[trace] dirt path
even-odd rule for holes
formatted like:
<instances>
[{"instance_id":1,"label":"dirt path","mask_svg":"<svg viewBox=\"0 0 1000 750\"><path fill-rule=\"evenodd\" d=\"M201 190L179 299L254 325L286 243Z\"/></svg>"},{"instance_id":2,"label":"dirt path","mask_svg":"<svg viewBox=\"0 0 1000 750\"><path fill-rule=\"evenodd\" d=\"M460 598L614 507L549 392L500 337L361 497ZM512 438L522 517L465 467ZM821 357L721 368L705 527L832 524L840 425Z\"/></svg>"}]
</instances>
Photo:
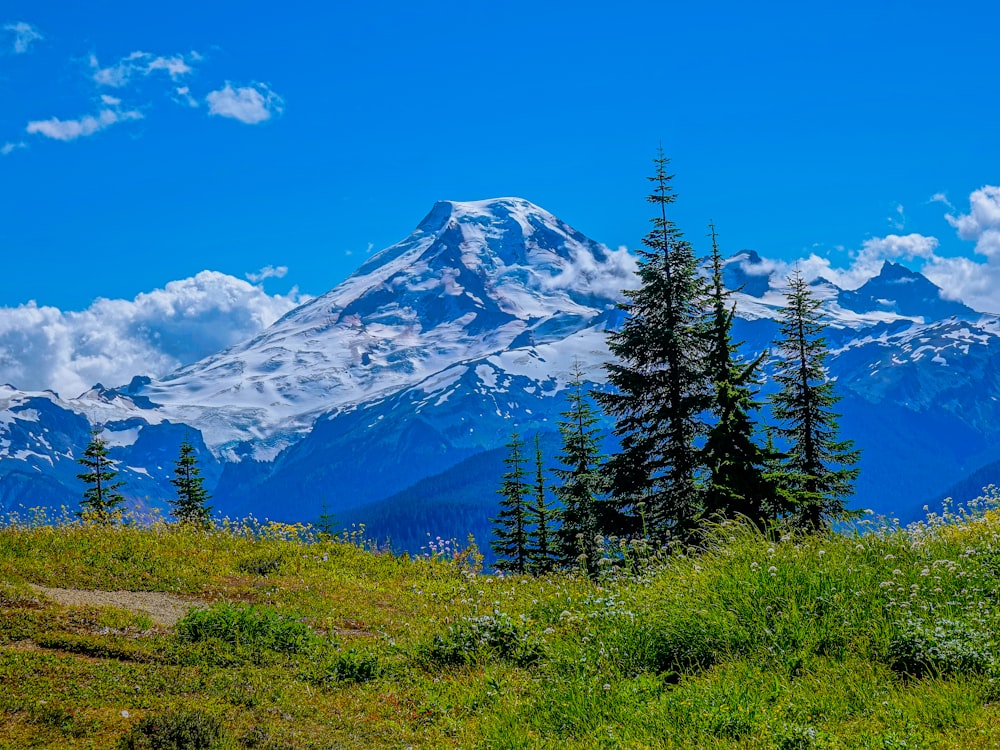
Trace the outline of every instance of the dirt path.
<instances>
[{"instance_id":1,"label":"dirt path","mask_svg":"<svg viewBox=\"0 0 1000 750\"><path fill-rule=\"evenodd\" d=\"M32 588L58 603L68 606L111 606L135 612L147 613L155 623L172 627L193 606L208 606L206 602L194 599L185 599L172 595L158 592L102 591L55 588L32 585Z\"/></svg>"}]
</instances>

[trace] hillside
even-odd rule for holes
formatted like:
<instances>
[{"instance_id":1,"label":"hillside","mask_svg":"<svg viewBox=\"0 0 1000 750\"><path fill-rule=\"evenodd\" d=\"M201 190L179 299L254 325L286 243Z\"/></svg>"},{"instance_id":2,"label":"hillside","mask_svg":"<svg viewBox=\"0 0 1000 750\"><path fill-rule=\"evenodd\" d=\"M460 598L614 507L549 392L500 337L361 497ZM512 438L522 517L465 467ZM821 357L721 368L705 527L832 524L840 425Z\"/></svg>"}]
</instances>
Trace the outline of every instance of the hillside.
<instances>
[{"instance_id":1,"label":"hillside","mask_svg":"<svg viewBox=\"0 0 1000 750\"><path fill-rule=\"evenodd\" d=\"M249 748L811 748L996 747L1000 742L996 679L1000 674L997 560L1000 526L995 497L971 514L937 518L910 528L868 523L865 533L770 540L738 526L721 527L704 550L655 562L628 548L636 566L594 582L567 574L535 579L477 574L474 556L447 545L433 558L406 559L367 549L362 537L319 540L301 526L237 524L205 532L168 525L100 527L37 519L0 528L0 684L16 688L0 692L0 748L180 747L170 731L199 739L186 747Z\"/></svg>"}]
</instances>

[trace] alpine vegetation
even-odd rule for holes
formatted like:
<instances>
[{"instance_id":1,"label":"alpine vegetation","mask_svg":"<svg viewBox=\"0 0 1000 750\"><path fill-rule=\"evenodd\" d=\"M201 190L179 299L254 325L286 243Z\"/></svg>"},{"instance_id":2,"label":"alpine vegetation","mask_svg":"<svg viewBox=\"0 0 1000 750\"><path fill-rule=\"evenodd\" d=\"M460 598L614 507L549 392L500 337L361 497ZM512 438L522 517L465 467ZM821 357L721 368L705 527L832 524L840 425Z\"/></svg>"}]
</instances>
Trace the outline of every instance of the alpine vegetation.
<instances>
[{"instance_id":1,"label":"alpine vegetation","mask_svg":"<svg viewBox=\"0 0 1000 750\"><path fill-rule=\"evenodd\" d=\"M78 461L86 470L76 476L87 485L80 503L82 517L104 524L111 523L115 520L124 501L124 497L118 490L124 485L123 481L117 480L116 462L109 457L107 441L101 437L101 428L95 427L91 432L91 438Z\"/></svg>"}]
</instances>

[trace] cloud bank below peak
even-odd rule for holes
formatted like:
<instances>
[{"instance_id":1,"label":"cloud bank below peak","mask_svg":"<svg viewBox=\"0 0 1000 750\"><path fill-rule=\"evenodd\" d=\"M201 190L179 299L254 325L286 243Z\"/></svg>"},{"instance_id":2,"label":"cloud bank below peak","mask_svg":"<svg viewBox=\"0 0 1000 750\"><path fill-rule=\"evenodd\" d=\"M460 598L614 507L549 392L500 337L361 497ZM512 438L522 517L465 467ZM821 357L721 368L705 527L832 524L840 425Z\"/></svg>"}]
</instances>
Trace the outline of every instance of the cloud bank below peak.
<instances>
[{"instance_id":1,"label":"cloud bank below peak","mask_svg":"<svg viewBox=\"0 0 1000 750\"><path fill-rule=\"evenodd\" d=\"M74 397L99 382L109 386L124 384L138 373L157 377L252 336L295 307L310 299L293 288L287 295L270 295L260 286L216 271L203 271L192 277L170 282L161 289L139 294L132 300L98 299L84 311L64 311L32 302L12 308L0 308L0 380L26 390L52 389L65 397Z\"/></svg>"}]
</instances>

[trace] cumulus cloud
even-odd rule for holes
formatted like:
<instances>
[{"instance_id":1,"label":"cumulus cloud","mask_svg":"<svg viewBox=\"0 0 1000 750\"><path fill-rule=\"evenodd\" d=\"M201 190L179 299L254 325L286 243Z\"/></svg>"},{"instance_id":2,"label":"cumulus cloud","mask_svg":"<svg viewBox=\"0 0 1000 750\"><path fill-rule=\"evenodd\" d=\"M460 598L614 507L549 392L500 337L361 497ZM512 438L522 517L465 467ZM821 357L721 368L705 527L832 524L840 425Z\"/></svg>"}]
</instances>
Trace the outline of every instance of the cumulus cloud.
<instances>
[{"instance_id":1,"label":"cumulus cloud","mask_svg":"<svg viewBox=\"0 0 1000 750\"><path fill-rule=\"evenodd\" d=\"M559 274L544 281L546 287L552 289L567 289L586 294L624 301L623 290L636 288L638 284L636 273L638 267L636 258L624 246L616 250L606 250L604 259L600 260L588 249L570 247L572 262L564 267Z\"/></svg>"},{"instance_id":2,"label":"cumulus cloud","mask_svg":"<svg viewBox=\"0 0 1000 750\"><path fill-rule=\"evenodd\" d=\"M271 265L267 265L255 273L246 273L245 277L253 283L258 283L268 278L282 278L288 273L288 266L279 266L275 267Z\"/></svg>"},{"instance_id":3,"label":"cumulus cloud","mask_svg":"<svg viewBox=\"0 0 1000 750\"><path fill-rule=\"evenodd\" d=\"M12 308L0 308L0 380L25 389L52 389L64 396L75 396L99 382L107 386L124 384L137 374L159 376L252 336L307 299L294 288L288 295L269 295L260 287L220 272L204 271L193 277L166 284L164 288L138 295L134 300L98 299L85 311L70 312L31 303Z\"/></svg>"},{"instance_id":4,"label":"cumulus cloud","mask_svg":"<svg viewBox=\"0 0 1000 750\"><path fill-rule=\"evenodd\" d=\"M136 51L109 67L102 68L94 54L90 58L90 66L93 70L92 78L98 85L116 88L124 87L136 78L144 78L157 73L163 73L176 82L194 71L189 62L202 59L195 52L186 57L184 55L156 56L148 52Z\"/></svg>"},{"instance_id":5,"label":"cumulus cloud","mask_svg":"<svg viewBox=\"0 0 1000 750\"><path fill-rule=\"evenodd\" d=\"M71 141L92 135L118 123L142 119L143 115L137 110L124 110L120 108L121 101L115 97L101 96L102 109L95 115L87 115L78 119L64 120L54 117L47 120L30 121L25 130L30 134L37 134L60 141Z\"/></svg>"},{"instance_id":6,"label":"cumulus cloud","mask_svg":"<svg viewBox=\"0 0 1000 750\"><path fill-rule=\"evenodd\" d=\"M956 216L949 213L945 218L958 232L960 238L976 242L976 251L992 260L1000 260L1000 186L987 185L973 192L970 196L970 213Z\"/></svg>"},{"instance_id":7,"label":"cumulus cloud","mask_svg":"<svg viewBox=\"0 0 1000 750\"><path fill-rule=\"evenodd\" d=\"M747 259L740 262L746 273L770 276L772 288L780 288L788 274L797 267L806 280L825 279L843 289L856 289L879 272L885 261L916 261L915 267L940 288L945 298L960 301L978 311L1000 313L1000 187L988 185L970 193L968 213L960 213L942 192L934 195L930 201L944 204L950 210L945 218L963 240L975 242L975 251L985 257L985 262L966 257L947 257L938 254L939 242L937 238L914 233L872 238L863 243L861 249L848 255L846 264L835 265L831 259L814 254L793 263L769 259L751 264Z\"/></svg>"},{"instance_id":8,"label":"cumulus cloud","mask_svg":"<svg viewBox=\"0 0 1000 750\"><path fill-rule=\"evenodd\" d=\"M26 22L20 21L3 24L3 28L10 51L14 54L22 54L27 53L34 42L42 40L44 37L37 28Z\"/></svg>"},{"instance_id":9,"label":"cumulus cloud","mask_svg":"<svg viewBox=\"0 0 1000 750\"><path fill-rule=\"evenodd\" d=\"M743 271L751 275L762 275L771 276L774 284L783 285L786 277L796 268L807 282L822 278L845 290L854 290L879 273L885 261L910 260L920 259L929 260L936 258L935 251L940 244L936 238L915 233L907 235L890 235L868 239L862 245L861 250L851 254L849 264L845 267L835 267L831 259L812 253L805 258L791 262L762 258L756 264L745 260L741 264Z\"/></svg>"},{"instance_id":10,"label":"cumulus cloud","mask_svg":"<svg viewBox=\"0 0 1000 750\"><path fill-rule=\"evenodd\" d=\"M265 84L254 83L246 87L234 88L228 81L223 88L209 93L206 98L210 114L235 119L247 124L258 124L281 114L284 108L284 101Z\"/></svg>"}]
</instances>

